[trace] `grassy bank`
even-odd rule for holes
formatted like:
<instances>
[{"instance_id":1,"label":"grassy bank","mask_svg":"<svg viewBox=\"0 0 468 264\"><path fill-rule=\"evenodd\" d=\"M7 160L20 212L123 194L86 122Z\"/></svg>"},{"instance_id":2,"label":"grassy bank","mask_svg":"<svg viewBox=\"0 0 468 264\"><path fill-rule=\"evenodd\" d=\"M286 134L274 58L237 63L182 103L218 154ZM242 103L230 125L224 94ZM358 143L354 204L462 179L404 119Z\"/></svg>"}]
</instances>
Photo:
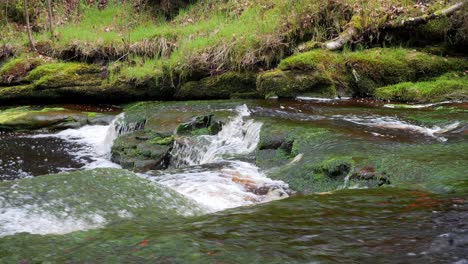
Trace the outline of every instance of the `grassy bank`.
<instances>
[{"instance_id":1,"label":"grassy bank","mask_svg":"<svg viewBox=\"0 0 468 264\"><path fill-rule=\"evenodd\" d=\"M408 31L421 33L416 41L404 37L405 32L377 32L377 28L392 20L403 20L437 10L451 4L451 1L435 1L425 5L420 5L408 0L363 1L357 0L335 1L321 1L311 0L285 1L258 0L226 1L211 0L196 2L169 15L159 6L149 4L135 8L136 1L128 1L123 4L111 1L103 8L80 0L74 7L60 2L53 2L54 16L54 28L52 37L48 29L46 7L36 3L30 5L34 33L33 37L38 52L32 51L28 46L27 36L22 20L11 13L18 14L22 1L13 1L17 5L7 8L2 4L2 12L10 12L1 23L0 36L2 49L6 55L0 55L0 72L22 59L28 58L25 70L5 77L18 79L36 66L29 58L40 58L50 62L81 62L97 64L103 68L99 77L105 87L140 87L161 90L174 96L186 82L192 82L191 86L207 83L210 89L218 82L205 79L231 72L244 73L248 76L274 68L281 62L280 69L284 68L289 60L281 61L294 53L298 46L305 43L322 43L335 37L351 24L364 34L365 39L355 41L349 48L365 49L375 45L405 45L437 43L452 50L465 41L468 26L463 12L450 18L432 22ZM254 87L239 90L258 96ZM333 96L337 93L332 89L325 89L324 95ZM333 69L326 74L325 82L337 72ZM212 98L202 93L195 98ZM219 92L224 98L232 93ZM315 63L304 56L308 65ZM7 61L6 57L12 55L15 59ZM415 81L404 77L401 81ZM4 80L2 85L12 86ZM370 94L364 91L360 96ZM253 81L243 82L252 85Z\"/></svg>"}]
</instances>

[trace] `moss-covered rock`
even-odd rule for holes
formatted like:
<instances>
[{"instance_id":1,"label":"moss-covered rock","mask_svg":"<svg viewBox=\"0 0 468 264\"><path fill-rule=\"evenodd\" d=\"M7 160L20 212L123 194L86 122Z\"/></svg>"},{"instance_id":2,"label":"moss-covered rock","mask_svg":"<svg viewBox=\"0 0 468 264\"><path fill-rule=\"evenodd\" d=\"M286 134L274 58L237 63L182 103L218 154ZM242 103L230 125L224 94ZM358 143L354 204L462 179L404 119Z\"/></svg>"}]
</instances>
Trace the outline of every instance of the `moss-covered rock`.
<instances>
[{"instance_id":1,"label":"moss-covered rock","mask_svg":"<svg viewBox=\"0 0 468 264\"><path fill-rule=\"evenodd\" d=\"M38 57L24 55L19 57L11 59L3 65L0 69L0 85L10 85L19 83L27 76L28 72L32 70L45 62L42 58Z\"/></svg>"},{"instance_id":2,"label":"moss-covered rock","mask_svg":"<svg viewBox=\"0 0 468 264\"><path fill-rule=\"evenodd\" d=\"M257 89L264 96L294 97L300 95L309 95L331 97L338 95L350 95L364 97L374 96L375 90L380 87L404 82L422 80L456 70L465 70L468 66L468 60L442 57L412 50L397 48L375 48L361 51L339 53L322 50L315 50L294 55L283 60L276 69L259 74L257 81Z\"/></svg>"},{"instance_id":3,"label":"moss-covered rock","mask_svg":"<svg viewBox=\"0 0 468 264\"><path fill-rule=\"evenodd\" d=\"M278 69L259 74L257 81L257 90L267 97L275 96L284 97L295 97L299 95L306 95L328 97L336 97L337 93L337 86L342 87L341 83L346 83L341 79L347 76L343 74L345 68L344 63L340 63L340 54L322 50L315 50L308 52L299 54L286 58L279 64Z\"/></svg>"},{"instance_id":4,"label":"moss-covered rock","mask_svg":"<svg viewBox=\"0 0 468 264\"><path fill-rule=\"evenodd\" d=\"M32 83L33 87L39 89L47 89L64 87L83 86L99 86L102 82L102 78L97 74L101 72L101 69L96 65L80 63L46 63L30 71L25 79L25 81Z\"/></svg>"},{"instance_id":5,"label":"moss-covered rock","mask_svg":"<svg viewBox=\"0 0 468 264\"><path fill-rule=\"evenodd\" d=\"M175 96L178 99L228 99L232 97L242 97L242 95L246 93L250 96L256 96L255 81L255 75L251 73L246 73L229 72L216 76L207 77L197 81L190 81L182 84Z\"/></svg>"},{"instance_id":6,"label":"moss-covered rock","mask_svg":"<svg viewBox=\"0 0 468 264\"><path fill-rule=\"evenodd\" d=\"M463 73L448 73L431 80L419 82L405 82L376 89L375 96L381 99L410 102L434 102L448 100L464 100L468 99L468 76Z\"/></svg>"},{"instance_id":7,"label":"moss-covered rock","mask_svg":"<svg viewBox=\"0 0 468 264\"><path fill-rule=\"evenodd\" d=\"M446 58L412 50L402 49L371 49L358 52L352 52L345 54L347 64L354 76L354 81L352 87L354 94L361 96L373 96L375 89L383 86L395 84L402 82L413 81L433 77L454 70L462 70L468 66L468 62L466 60L454 58Z\"/></svg>"},{"instance_id":8,"label":"moss-covered rock","mask_svg":"<svg viewBox=\"0 0 468 264\"><path fill-rule=\"evenodd\" d=\"M165 169L169 164L170 153L174 139L174 137L170 135L164 135L157 133L146 131L138 131L132 133L120 136L115 140L111 150L111 160L116 163L120 164L123 168L141 172L154 169Z\"/></svg>"},{"instance_id":9,"label":"moss-covered rock","mask_svg":"<svg viewBox=\"0 0 468 264\"><path fill-rule=\"evenodd\" d=\"M57 130L69 128L76 128L88 124L108 124L114 116L97 113L93 115L83 112L61 108L48 108L23 106L25 107L20 107L12 108L0 111L0 130L34 130L38 129L45 130Z\"/></svg>"},{"instance_id":10,"label":"moss-covered rock","mask_svg":"<svg viewBox=\"0 0 468 264\"><path fill-rule=\"evenodd\" d=\"M311 95L329 97L335 97L336 91L333 82L329 76L325 75L321 72L314 71L307 73L300 71L288 71L274 70L259 75L257 82L258 91L268 97L272 97L276 96L284 98L288 98L295 97L299 95Z\"/></svg>"},{"instance_id":11,"label":"moss-covered rock","mask_svg":"<svg viewBox=\"0 0 468 264\"><path fill-rule=\"evenodd\" d=\"M215 135L221 130L222 126L222 122L216 119L214 115L207 115L203 116L197 116L192 118L187 122L183 123L178 126L176 130L176 134L181 135L191 135L195 136L202 135Z\"/></svg>"}]
</instances>

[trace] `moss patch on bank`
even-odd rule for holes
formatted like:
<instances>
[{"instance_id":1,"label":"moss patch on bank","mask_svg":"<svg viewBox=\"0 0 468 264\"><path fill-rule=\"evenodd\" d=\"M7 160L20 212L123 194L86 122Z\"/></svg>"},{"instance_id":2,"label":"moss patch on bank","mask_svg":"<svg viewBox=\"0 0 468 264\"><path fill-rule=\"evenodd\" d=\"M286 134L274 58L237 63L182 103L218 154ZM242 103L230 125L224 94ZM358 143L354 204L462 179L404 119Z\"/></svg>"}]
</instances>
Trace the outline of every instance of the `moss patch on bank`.
<instances>
[{"instance_id":1,"label":"moss patch on bank","mask_svg":"<svg viewBox=\"0 0 468 264\"><path fill-rule=\"evenodd\" d=\"M394 85L383 87L376 90L375 95L377 98L395 101L414 102L435 102L449 100L468 100L468 77L465 73L459 72L455 72L453 73L448 73L436 78L427 81L415 82L405 82Z\"/></svg>"},{"instance_id":2,"label":"moss patch on bank","mask_svg":"<svg viewBox=\"0 0 468 264\"><path fill-rule=\"evenodd\" d=\"M456 70L463 70L468 68L468 61L463 59L442 57L407 49L397 48L376 48L372 49L352 52L347 51L341 52L332 52L324 50L316 50L291 56L281 61L277 69L259 74L257 81L257 88L260 93L268 97L274 95L282 97L292 97L311 94L326 97L333 97L337 95L348 95L366 97L374 96L376 88L403 82L422 80Z\"/></svg>"}]
</instances>

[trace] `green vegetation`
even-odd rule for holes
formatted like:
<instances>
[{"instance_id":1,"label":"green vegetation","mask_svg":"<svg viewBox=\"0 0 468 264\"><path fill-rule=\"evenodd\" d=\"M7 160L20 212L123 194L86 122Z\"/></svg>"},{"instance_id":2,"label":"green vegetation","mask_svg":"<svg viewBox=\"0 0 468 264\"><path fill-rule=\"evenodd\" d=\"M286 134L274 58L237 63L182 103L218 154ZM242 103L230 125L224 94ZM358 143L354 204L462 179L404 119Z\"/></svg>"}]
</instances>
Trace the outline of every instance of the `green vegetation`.
<instances>
[{"instance_id":1,"label":"green vegetation","mask_svg":"<svg viewBox=\"0 0 468 264\"><path fill-rule=\"evenodd\" d=\"M81 93L86 100L95 101L119 98L123 101L138 97L155 97L159 99L195 99L250 98L269 96L291 97L298 95L307 95L333 97L342 95L373 96L376 88L401 82L416 81L439 75L452 70L465 70L466 62L419 53L408 49L366 49L377 44L388 46L408 46L420 43L405 39L400 31L383 33L378 30L386 23L400 21L439 10L451 4L448 0L432 2L423 8L408 0L367 1L349 0L337 2L309 0L288 1L254 0L230 1L127 1L120 3L109 1L100 4L83 1L64 3L53 1L54 19L53 37L49 33L46 7L40 3L30 3L29 7L37 53L29 51L26 34L22 28L21 1L17 0L10 6L0 4L6 19L1 21L0 36L3 42L0 61L14 53L18 56L2 65L0 85L17 86L0 92L0 101L48 98L61 98L72 90L72 97ZM426 44L439 44L449 49L466 42L464 17L458 13L406 31L419 32L418 38L424 39L424 32L430 32L435 37ZM340 54L321 50L321 44L337 36L350 26L363 34L364 40L356 40ZM315 50L290 56L302 45ZM62 91L37 91L33 89L64 88ZM88 67L82 74L77 67ZM98 66L77 63L94 63Z\"/></svg>"},{"instance_id":2,"label":"green vegetation","mask_svg":"<svg viewBox=\"0 0 468 264\"><path fill-rule=\"evenodd\" d=\"M320 50L316 50L291 56L281 61L277 69L260 74L257 81L257 89L266 96L275 95L282 97L291 97L311 94L328 97L339 95L351 95L364 97L373 96L376 88L403 82L421 80L440 75L453 70L465 70L468 66L468 61L464 59L440 57L417 51L400 48L375 48L359 51L332 52Z\"/></svg>"},{"instance_id":3,"label":"green vegetation","mask_svg":"<svg viewBox=\"0 0 468 264\"><path fill-rule=\"evenodd\" d=\"M431 80L418 82L405 82L394 85L384 87L377 89L375 94L378 98L397 101L424 102L435 102L447 100L466 100L468 97L468 76L463 73L448 73Z\"/></svg>"}]
</instances>

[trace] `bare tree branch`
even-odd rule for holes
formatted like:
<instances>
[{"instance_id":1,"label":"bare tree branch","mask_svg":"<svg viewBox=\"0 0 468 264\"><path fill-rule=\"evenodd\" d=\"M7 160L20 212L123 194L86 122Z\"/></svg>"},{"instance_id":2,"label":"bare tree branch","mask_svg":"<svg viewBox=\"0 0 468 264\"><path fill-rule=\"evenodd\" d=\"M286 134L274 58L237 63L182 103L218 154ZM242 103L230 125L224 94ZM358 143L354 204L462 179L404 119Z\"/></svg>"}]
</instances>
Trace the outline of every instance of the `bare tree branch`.
<instances>
[{"instance_id":1,"label":"bare tree branch","mask_svg":"<svg viewBox=\"0 0 468 264\"><path fill-rule=\"evenodd\" d=\"M28 37L31 49L35 51L37 51L37 50L33 41L32 35L29 18L28 6L28 2L27 0L23 0L23 8L27 29Z\"/></svg>"}]
</instances>

